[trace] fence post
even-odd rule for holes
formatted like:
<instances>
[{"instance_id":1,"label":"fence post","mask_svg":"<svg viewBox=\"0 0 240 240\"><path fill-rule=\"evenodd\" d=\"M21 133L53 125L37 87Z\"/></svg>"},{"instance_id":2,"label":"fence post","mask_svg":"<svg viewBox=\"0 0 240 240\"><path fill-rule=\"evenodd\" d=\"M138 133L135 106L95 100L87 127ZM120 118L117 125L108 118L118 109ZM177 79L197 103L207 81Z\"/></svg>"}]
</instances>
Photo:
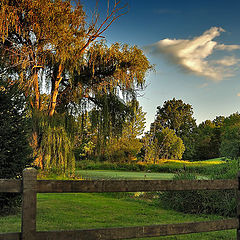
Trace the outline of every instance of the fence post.
<instances>
[{"instance_id":1,"label":"fence post","mask_svg":"<svg viewBox=\"0 0 240 240\"><path fill-rule=\"evenodd\" d=\"M239 222L238 224L237 235L237 240L240 240L240 172L239 170L237 178L238 182L237 195L237 218Z\"/></svg>"},{"instance_id":2,"label":"fence post","mask_svg":"<svg viewBox=\"0 0 240 240\"><path fill-rule=\"evenodd\" d=\"M37 187L37 170L33 168L27 168L23 170L23 193L22 214L22 224L21 226L22 240L35 240L36 238L36 201L37 191L36 193Z\"/></svg>"}]
</instances>

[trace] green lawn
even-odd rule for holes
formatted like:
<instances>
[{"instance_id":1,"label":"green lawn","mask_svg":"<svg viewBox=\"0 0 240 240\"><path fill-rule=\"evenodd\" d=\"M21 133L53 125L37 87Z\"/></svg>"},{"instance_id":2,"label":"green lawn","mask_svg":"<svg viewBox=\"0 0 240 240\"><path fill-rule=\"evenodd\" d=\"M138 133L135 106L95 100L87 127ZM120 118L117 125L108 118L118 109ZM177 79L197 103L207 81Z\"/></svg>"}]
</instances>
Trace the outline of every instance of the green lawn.
<instances>
[{"instance_id":1,"label":"green lawn","mask_svg":"<svg viewBox=\"0 0 240 240\"><path fill-rule=\"evenodd\" d=\"M118 171L114 170L76 170L76 175L83 178L84 179L90 179L94 180L103 179L121 179L150 180L171 180L175 174L173 173L165 173L137 172ZM207 177L203 176L199 176L199 179L207 179Z\"/></svg>"},{"instance_id":2,"label":"green lawn","mask_svg":"<svg viewBox=\"0 0 240 240\"><path fill-rule=\"evenodd\" d=\"M73 193L71 194L38 194L37 227L37 231L60 230L67 230L97 228L112 227L135 226L188 222L213 220L223 218L216 216L200 216L185 214L171 210L165 210L148 200L133 199L128 197L121 197L125 194L96 194L82 193L77 194ZM174 174L170 173L157 173L133 172L106 170L77 170L76 173L84 178L99 179L145 179L149 180L160 179L172 179ZM153 240L160 239L172 240L176 239L183 240L194 240L198 239L211 240L215 240L219 239L226 240L236 239L235 236L236 229L230 231L226 231L186 235L166 237L148 238ZM0 217L0 232L20 232L21 215L16 216Z\"/></svg>"},{"instance_id":3,"label":"green lawn","mask_svg":"<svg viewBox=\"0 0 240 240\"><path fill-rule=\"evenodd\" d=\"M213 216L200 216L185 214L170 210L165 210L145 200L137 200L126 198L116 198L106 194L80 194L73 194L38 194L37 231L56 230L78 229L112 227L147 225L174 223L198 221L204 221L222 218ZM235 239L235 230L230 231L225 231L208 233L185 235L174 237L167 237L149 238L152 239L168 239L194 240L199 239L214 240L218 239L227 240ZM0 217L0 232L16 232L20 231L20 215L16 216Z\"/></svg>"},{"instance_id":4,"label":"green lawn","mask_svg":"<svg viewBox=\"0 0 240 240\"><path fill-rule=\"evenodd\" d=\"M149 180L153 180L160 179L165 180L172 179L174 175L173 173L159 173L139 172L129 172L125 171L105 170L76 170L76 175L80 176L84 178L97 179L130 179L143 180L141 179Z\"/></svg>"}]
</instances>

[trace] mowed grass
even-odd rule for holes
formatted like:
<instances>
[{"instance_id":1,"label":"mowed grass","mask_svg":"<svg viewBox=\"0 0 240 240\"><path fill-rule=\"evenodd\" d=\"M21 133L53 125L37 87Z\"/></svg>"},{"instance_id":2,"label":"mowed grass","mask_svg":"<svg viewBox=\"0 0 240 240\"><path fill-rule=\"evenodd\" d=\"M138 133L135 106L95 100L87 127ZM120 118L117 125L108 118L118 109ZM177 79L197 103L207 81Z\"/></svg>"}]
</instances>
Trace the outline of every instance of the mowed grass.
<instances>
[{"instance_id":1,"label":"mowed grass","mask_svg":"<svg viewBox=\"0 0 240 240\"><path fill-rule=\"evenodd\" d=\"M91 194L85 193L79 194L74 193L70 194L38 194L37 225L37 231L64 230L84 229L95 228L116 227L133 226L139 226L159 224L204 221L222 219L220 216L200 216L180 213L172 210L163 209L152 202L145 200L138 200L127 197L120 198L110 194ZM145 179L149 180L160 179L172 179L174 174L170 173L127 172L106 170L108 171L94 170L78 170L77 174L87 178L96 179ZM226 240L231 240L236 239L236 230L223 231L204 233L152 238L144 238L144 240L150 239L157 240L197 240L215 240L219 239ZM0 217L0 232L20 232L21 226L21 214L14 216Z\"/></svg>"},{"instance_id":2,"label":"mowed grass","mask_svg":"<svg viewBox=\"0 0 240 240\"><path fill-rule=\"evenodd\" d=\"M82 178L93 179L126 179L145 180L158 180L156 179L167 180L172 179L174 175L173 173L160 173L140 172L129 172L125 171L105 170L76 170L76 175L82 177Z\"/></svg>"},{"instance_id":3,"label":"mowed grass","mask_svg":"<svg viewBox=\"0 0 240 240\"><path fill-rule=\"evenodd\" d=\"M203 221L221 219L221 217L215 216L199 216L180 213L175 211L162 209L154 204L154 202L149 202L145 200L138 200L127 198L117 198L107 194L74 193L70 194L38 194L37 211L37 231L62 230L87 229L92 228L118 227L131 226L137 226L174 223L186 222ZM149 239L167 239L194 240L198 239L213 240L220 239L227 240L236 239L235 234L236 230L229 230L231 231L226 231L176 236L151 238ZM0 217L0 232L20 232L21 215L16 216Z\"/></svg>"},{"instance_id":4,"label":"mowed grass","mask_svg":"<svg viewBox=\"0 0 240 240\"><path fill-rule=\"evenodd\" d=\"M90 179L94 180L105 179L107 180L112 179L121 179L140 180L172 180L175 174L173 173L161 173L141 172L129 172L125 171L107 170L76 170L76 176L83 179ZM200 176L199 174L198 179L209 179L205 176Z\"/></svg>"}]
</instances>

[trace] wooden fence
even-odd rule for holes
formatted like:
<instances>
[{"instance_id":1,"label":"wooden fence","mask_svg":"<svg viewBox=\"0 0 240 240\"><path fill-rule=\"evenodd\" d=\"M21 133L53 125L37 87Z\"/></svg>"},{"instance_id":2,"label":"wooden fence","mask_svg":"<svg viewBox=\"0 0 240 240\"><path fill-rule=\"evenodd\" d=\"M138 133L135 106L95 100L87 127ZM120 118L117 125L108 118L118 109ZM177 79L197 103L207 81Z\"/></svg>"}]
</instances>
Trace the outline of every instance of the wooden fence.
<instances>
[{"instance_id":1,"label":"wooden fence","mask_svg":"<svg viewBox=\"0 0 240 240\"><path fill-rule=\"evenodd\" d=\"M231 219L212 221L174 224L158 225L131 227L108 228L65 231L36 231L36 209L37 193L89 193L112 192L137 192L141 191L146 192L160 191L197 190L215 190L236 189L240 197L240 175L234 180L145 180L86 180L76 181L54 180L37 180L37 171L32 168L28 168L23 171L23 180L12 180L0 179L0 192L22 193L23 195L21 232L13 233L0 233L0 240L108 240L127 239L162 236L195 233L233 229L237 229L236 239L240 240L239 213L240 208L238 205L237 217Z\"/></svg>"}]
</instances>

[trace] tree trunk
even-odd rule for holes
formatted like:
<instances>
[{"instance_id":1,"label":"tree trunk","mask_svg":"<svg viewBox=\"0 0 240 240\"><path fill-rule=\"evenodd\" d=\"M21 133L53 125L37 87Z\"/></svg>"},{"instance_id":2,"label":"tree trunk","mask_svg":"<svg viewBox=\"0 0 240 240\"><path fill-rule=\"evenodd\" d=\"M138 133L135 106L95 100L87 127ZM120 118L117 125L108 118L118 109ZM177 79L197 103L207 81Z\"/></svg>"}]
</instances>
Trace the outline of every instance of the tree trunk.
<instances>
[{"instance_id":1,"label":"tree trunk","mask_svg":"<svg viewBox=\"0 0 240 240\"><path fill-rule=\"evenodd\" d=\"M34 70L33 79L33 84L34 88L35 98L34 104L36 109L39 109L40 107L40 93L39 89L38 76L38 70L36 69Z\"/></svg>"},{"instance_id":2,"label":"tree trunk","mask_svg":"<svg viewBox=\"0 0 240 240\"><path fill-rule=\"evenodd\" d=\"M33 150L33 154L35 159L34 161L34 165L35 165L41 168L42 170L44 166L43 163L43 158L42 154L39 153L39 148L38 135L36 131L33 131L32 136L31 146Z\"/></svg>"},{"instance_id":3,"label":"tree trunk","mask_svg":"<svg viewBox=\"0 0 240 240\"><path fill-rule=\"evenodd\" d=\"M51 98L49 107L49 111L48 115L50 116L53 116L55 111L57 100L59 90L59 86L62 79L62 75L61 77L63 71L63 67L61 63L58 68L58 74L55 79L54 75L53 78L52 85Z\"/></svg>"}]
</instances>

